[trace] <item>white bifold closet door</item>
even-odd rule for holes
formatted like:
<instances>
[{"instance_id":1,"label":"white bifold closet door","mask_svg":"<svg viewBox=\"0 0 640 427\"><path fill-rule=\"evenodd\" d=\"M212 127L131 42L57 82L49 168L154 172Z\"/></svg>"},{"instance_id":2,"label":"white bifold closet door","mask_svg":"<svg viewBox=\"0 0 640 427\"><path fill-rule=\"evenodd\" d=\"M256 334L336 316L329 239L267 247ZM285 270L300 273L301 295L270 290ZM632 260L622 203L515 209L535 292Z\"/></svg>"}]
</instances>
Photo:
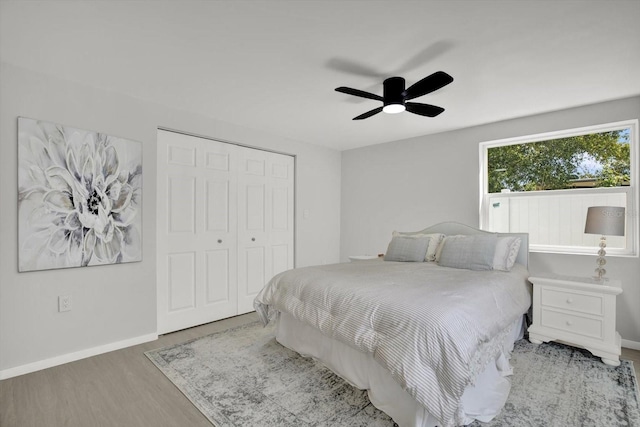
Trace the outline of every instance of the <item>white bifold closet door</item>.
<instances>
[{"instance_id":1,"label":"white bifold closet door","mask_svg":"<svg viewBox=\"0 0 640 427\"><path fill-rule=\"evenodd\" d=\"M254 297L273 275L293 267L294 161L293 157L177 133L158 130L157 272L158 294L158 333L165 333L252 311Z\"/></svg>"},{"instance_id":2,"label":"white bifold closet door","mask_svg":"<svg viewBox=\"0 0 640 427\"><path fill-rule=\"evenodd\" d=\"M238 235L238 314L253 311L253 299L271 277L293 267L293 196L293 157L242 147L238 147Z\"/></svg>"}]
</instances>

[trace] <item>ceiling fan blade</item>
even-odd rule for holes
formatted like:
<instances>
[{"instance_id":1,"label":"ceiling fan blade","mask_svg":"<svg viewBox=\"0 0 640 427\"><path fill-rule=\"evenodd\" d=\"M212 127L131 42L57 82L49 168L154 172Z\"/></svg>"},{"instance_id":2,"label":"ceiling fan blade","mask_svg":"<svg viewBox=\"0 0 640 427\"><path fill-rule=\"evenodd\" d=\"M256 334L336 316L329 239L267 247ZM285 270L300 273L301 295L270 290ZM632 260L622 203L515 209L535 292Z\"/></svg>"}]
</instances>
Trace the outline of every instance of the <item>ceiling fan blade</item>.
<instances>
[{"instance_id":1,"label":"ceiling fan blade","mask_svg":"<svg viewBox=\"0 0 640 427\"><path fill-rule=\"evenodd\" d=\"M391 74L397 75L401 75L425 65L452 48L454 44L449 40L441 40L435 42L418 52L398 68Z\"/></svg>"},{"instance_id":2,"label":"ceiling fan blade","mask_svg":"<svg viewBox=\"0 0 640 427\"><path fill-rule=\"evenodd\" d=\"M371 110L356 117L351 120L360 120L365 119L381 112L382 112L383 108L384 107L378 107L378 108Z\"/></svg>"},{"instance_id":3,"label":"ceiling fan blade","mask_svg":"<svg viewBox=\"0 0 640 427\"><path fill-rule=\"evenodd\" d=\"M335 89L335 90L339 92L351 95L356 96L362 97L374 100L383 101L383 99L381 96L367 92L351 88L345 87L339 87Z\"/></svg>"},{"instance_id":4,"label":"ceiling fan blade","mask_svg":"<svg viewBox=\"0 0 640 427\"><path fill-rule=\"evenodd\" d=\"M384 73L379 72L373 68L363 64L358 63L349 59L339 58L333 58L327 61L326 66L337 71L358 75L369 77L380 78L384 77Z\"/></svg>"},{"instance_id":5,"label":"ceiling fan blade","mask_svg":"<svg viewBox=\"0 0 640 427\"><path fill-rule=\"evenodd\" d=\"M407 102L405 105L406 111L416 114L429 117L434 117L440 114L444 111L444 108L432 105L419 103Z\"/></svg>"},{"instance_id":6,"label":"ceiling fan blade","mask_svg":"<svg viewBox=\"0 0 640 427\"><path fill-rule=\"evenodd\" d=\"M404 95L406 100L414 99L437 90L451 83L454 79L449 75L442 71L438 71L424 78L411 86L404 91Z\"/></svg>"}]
</instances>

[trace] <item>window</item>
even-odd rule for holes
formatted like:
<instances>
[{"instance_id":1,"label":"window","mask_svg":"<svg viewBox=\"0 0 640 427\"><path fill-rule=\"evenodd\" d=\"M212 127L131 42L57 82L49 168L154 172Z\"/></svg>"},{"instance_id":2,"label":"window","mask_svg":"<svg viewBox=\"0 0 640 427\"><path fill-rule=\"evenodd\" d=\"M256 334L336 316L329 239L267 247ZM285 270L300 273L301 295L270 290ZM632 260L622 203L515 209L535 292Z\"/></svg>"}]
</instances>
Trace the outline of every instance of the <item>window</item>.
<instances>
[{"instance_id":1,"label":"window","mask_svg":"<svg viewBox=\"0 0 640 427\"><path fill-rule=\"evenodd\" d=\"M611 255L637 255L638 240L637 219L637 164L638 120L633 120L608 124L508 139L480 143L480 226L484 229L497 232L529 232L530 250L536 252L593 254L598 246L600 236L583 234L588 206L622 206L626 208L625 236L607 236L607 253Z\"/></svg>"}]
</instances>

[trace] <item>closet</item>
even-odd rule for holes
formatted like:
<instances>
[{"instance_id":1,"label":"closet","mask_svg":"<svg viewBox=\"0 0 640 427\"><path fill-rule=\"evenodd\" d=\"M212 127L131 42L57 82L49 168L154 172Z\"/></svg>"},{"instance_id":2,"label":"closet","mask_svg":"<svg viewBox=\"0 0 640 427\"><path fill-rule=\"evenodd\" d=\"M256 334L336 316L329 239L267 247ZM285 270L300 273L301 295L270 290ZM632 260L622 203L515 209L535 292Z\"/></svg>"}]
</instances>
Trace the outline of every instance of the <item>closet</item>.
<instances>
[{"instance_id":1,"label":"closet","mask_svg":"<svg viewBox=\"0 0 640 427\"><path fill-rule=\"evenodd\" d=\"M294 157L164 130L158 130L157 183L157 242L158 332L161 334L253 311L253 299L269 279L279 272L293 268L294 248Z\"/></svg>"}]
</instances>

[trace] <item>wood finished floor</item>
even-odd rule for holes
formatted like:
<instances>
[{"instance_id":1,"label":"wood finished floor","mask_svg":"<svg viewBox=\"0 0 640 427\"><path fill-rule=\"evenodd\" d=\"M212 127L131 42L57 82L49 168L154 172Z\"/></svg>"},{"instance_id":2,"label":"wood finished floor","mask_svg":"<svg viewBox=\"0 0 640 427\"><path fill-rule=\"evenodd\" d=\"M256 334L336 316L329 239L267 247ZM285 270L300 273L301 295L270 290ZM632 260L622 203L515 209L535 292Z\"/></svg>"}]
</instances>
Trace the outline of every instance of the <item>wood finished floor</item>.
<instances>
[{"instance_id":1,"label":"wood finished floor","mask_svg":"<svg viewBox=\"0 0 640 427\"><path fill-rule=\"evenodd\" d=\"M150 427L175 427L179 426L200 427L211 427L210 423L191 403L143 354L147 351L182 342L257 320L257 315L252 313L161 336L158 340L17 377L0 381L0 427ZM622 358L634 361L636 376L640 379L640 351L623 349Z\"/></svg>"}]
</instances>

